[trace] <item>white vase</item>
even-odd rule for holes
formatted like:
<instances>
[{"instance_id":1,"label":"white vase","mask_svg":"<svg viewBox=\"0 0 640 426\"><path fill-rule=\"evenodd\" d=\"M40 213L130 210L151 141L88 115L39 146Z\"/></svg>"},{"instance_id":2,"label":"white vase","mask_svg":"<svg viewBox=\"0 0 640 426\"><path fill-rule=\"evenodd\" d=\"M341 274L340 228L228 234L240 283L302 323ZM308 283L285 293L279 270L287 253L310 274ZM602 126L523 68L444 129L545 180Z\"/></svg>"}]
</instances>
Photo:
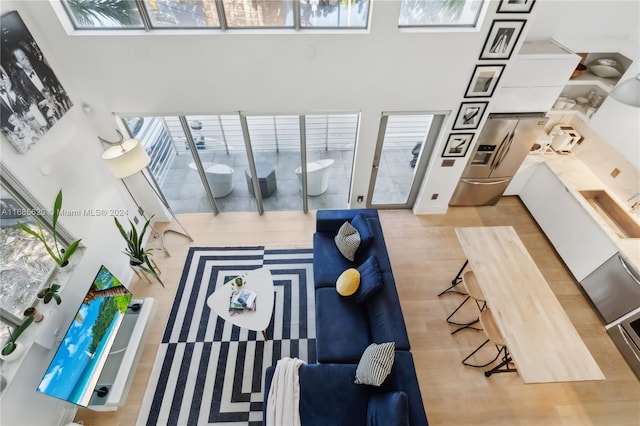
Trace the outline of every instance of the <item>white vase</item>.
<instances>
[{"instance_id":1,"label":"white vase","mask_svg":"<svg viewBox=\"0 0 640 426\"><path fill-rule=\"evenodd\" d=\"M0 350L0 358L4 361L9 362L21 359L25 352L25 348L21 343L17 342L15 344L16 346L14 350L14 351L7 355L2 354Z\"/></svg>"}]
</instances>

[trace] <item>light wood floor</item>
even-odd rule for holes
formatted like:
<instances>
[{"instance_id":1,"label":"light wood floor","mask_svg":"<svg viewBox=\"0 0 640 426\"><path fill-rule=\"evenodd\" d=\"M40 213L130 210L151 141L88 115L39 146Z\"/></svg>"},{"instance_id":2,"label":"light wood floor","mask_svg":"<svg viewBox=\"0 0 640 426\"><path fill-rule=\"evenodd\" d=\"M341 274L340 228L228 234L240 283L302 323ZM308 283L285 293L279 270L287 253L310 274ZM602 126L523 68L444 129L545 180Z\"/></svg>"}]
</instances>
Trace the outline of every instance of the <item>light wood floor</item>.
<instances>
[{"instance_id":1,"label":"light wood floor","mask_svg":"<svg viewBox=\"0 0 640 426\"><path fill-rule=\"evenodd\" d=\"M504 197L496 206L450 208L446 215L416 216L405 210L379 211L415 361L423 399L430 425L577 425L636 426L640 424L640 384L608 336L589 302L517 197ZM461 365L460 360L483 341L482 333L466 330L451 337L452 328L444 320L460 301L460 295L437 296L449 283L465 259L454 232L455 226L490 226L510 225L514 227L607 378L603 381L524 385L516 373L500 374L485 378L482 371ZM269 248L311 248L315 223L314 213L276 212L264 214L223 213L215 217L204 215L182 215L179 219L195 239L193 243L178 235L166 234L171 257L158 253L155 257L162 271L167 288L137 280L129 286L136 297L154 296L158 305L153 327L149 335L125 406L114 413L95 413L81 408L75 419L87 425L134 425L189 245L200 246L263 245Z\"/></svg>"}]
</instances>

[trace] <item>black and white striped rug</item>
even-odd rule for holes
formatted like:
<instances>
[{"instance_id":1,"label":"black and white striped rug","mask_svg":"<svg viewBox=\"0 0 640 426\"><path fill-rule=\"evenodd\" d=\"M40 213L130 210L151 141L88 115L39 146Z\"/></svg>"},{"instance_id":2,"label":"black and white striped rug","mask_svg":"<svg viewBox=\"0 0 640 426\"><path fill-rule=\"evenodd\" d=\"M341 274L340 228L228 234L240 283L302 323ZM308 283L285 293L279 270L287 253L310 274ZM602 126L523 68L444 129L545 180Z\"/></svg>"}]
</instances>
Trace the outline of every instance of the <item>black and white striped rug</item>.
<instances>
[{"instance_id":1,"label":"black and white striped rug","mask_svg":"<svg viewBox=\"0 0 640 426\"><path fill-rule=\"evenodd\" d=\"M312 262L312 249L278 250L266 250L262 247L229 247L225 248L190 248L173 305L149 380L137 422L141 425L260 425L262 420L264 371L283 357L296 357L311 363L315 361L315 310ZM270 269L274 281L275 293L274 312L267 333L270 340L265 343L261 333L240 328L223 320L211 311L205 302L208 296L230 279L243 273L263 266Z\"/></svg>"}]
</instances>

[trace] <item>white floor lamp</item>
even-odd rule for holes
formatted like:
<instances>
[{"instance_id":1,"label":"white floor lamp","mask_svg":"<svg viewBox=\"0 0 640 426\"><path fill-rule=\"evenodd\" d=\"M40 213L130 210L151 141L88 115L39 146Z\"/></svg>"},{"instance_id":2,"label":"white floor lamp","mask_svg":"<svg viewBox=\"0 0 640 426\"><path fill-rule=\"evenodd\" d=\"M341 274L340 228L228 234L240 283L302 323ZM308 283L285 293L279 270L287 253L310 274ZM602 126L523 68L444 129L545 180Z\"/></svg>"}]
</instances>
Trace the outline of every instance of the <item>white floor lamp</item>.
<instances>
[{"instance_id":1,"label":"white floor lamp","mask_svg":"<svg viewBox=\"0 0 640 426\"><path fill-rule=\"evenodd\" d=\"M120 138L119 141L111 142L99 137L100 142L109 146L102 154L102 158L106 163L112 174L117 178L122 179L140 172L161 202L167 210L171 214L172 220L176 222L181 229L164 228L160 234L161 238L161 246L165 253L169 256L171 255L165 246L164 235L168 232L173 232L186 237L193 241L193 238L179 221L166 201L157 191L153 184L149 181L146 175L142 171L150 164L150 158L142 146L139 140L135 138L125 139L120 131L116 130ZM124 181L122 181L130 195L132 194Z\"/></svg>"}]
</instances>

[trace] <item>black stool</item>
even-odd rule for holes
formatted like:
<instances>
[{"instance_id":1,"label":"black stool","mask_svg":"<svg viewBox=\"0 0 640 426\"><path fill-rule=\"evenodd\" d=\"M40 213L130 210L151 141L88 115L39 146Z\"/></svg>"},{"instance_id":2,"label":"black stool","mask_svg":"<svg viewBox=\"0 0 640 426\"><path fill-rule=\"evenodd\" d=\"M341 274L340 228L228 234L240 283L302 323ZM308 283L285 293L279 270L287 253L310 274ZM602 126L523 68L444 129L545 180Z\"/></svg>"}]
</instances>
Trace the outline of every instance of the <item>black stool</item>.
<instances>
[{"instance_id":1,"label":"black stool","mask_svg":"<svg viewBox=\"0 0 640 426\"><path fill-rule=\"evenodd\" d=\"M479 319L487 338L483 343L470 354L462 360L462 364L476 368L483 368L488 366L494 362L503 354L500 364L483 373L487 378L493 374L507 372L514 372L518 371L510 366L513 362L505 343L502 335L499 330L489 309L487 308L480 313ZM473 364L466 361L475 354L489 342L493 343L498 351L495 357L489 362L482 364Z\"/></svg>"}]
</instances>

